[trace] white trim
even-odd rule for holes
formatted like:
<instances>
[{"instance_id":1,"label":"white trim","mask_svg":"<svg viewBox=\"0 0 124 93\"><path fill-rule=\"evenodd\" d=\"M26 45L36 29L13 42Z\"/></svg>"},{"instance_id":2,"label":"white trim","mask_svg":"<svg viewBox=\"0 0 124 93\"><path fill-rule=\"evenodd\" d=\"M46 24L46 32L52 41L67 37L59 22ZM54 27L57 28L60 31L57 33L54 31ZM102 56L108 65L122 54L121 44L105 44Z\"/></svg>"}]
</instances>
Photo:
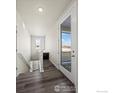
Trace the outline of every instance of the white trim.
<instances>
[{"instance_id":1,"label":"white trim","mask_svg":"<svg viewBox=\"0 0 124 93\"><path fill-rule=\"evenodd\" d=\"M69 78L75 85L76 89L76 93L77 93L78 87L78 75L77 77L78 73L78 70L77 72L78 69L77 70L78 65L78 45L77 40L78 42L78 38L77 35L78 37L78 32L76 31L78 31L77 27L78 29L77 24L78 24L77 21L77 1L74 1L74 2L70 4L70 5L61 17L59 18L58 23L58 28L59 26L58 31L58 36L59 34L58 39L59 44L58 42L59 45L58 46L59 54L58 58L59 64L59 66L60 72L61 70L64 75L65 73L65 76ZM71 15L71 17L73 17L71 21L73 22L71 22L73 35L72 37L74 38L73 42L74 42L72 50L73 48L75 52L75 54L74 52L75 58L73 58L74 61L72 65L73 67L72 66L73 70L72 68L71 73L68 72L70 71L68 71L63 67L61 65L61 50L60 52L61 49L60 34L61 36L60 32L61 34L60 29L60 24L66 19Z\"/></svg>"},{"instance_id":2,"label":"white trim","mask_svg":"<svg viewBox=\"0 0 124 93\"><path fill-rule=\"evenodd\" d=\"M54 63L56 62L54 61L50 58L49 57L50 62L58 69L59 69L58 64Z\"/></svg>"},{"instance_id":3,"label":"white trim","mask_svg":"<svg viewBox=\"0 0 124 93\"><path fill-rule=\"evenodd\" d=\"M71 70L71 73L65 69L65 68L61 66L61 42L60 42L61 40L60 39L61 39L60 25L70 16L75 18L74 16L76 15L74 15L75 12L74 12L74 10L76 7L75 6L76 6L76 2L71 3L70 6L67 8L67 10L66 9L62 16L59 18L59 20L58 20L58 27L59 27L59 29L58 29L59 31L58 31L59 38L58 39L59 39L59 47L58 48L59 49L59 57L58 57L58 61L59 61L59 68L72 82L75 83L75 80L74 80L75 78L72 78L72 77L75 77L72 75L74 70ZM73 31L71 31L75 33L75 28L72 28L72 26L71 27ZM76 56L75 58L77 58L77 54L75 54ZM72 21L74 20L76 20L72 18ZM73 25L71 21L71 25ZM75 51L77 51L76 49ZM75 69L77 69L76 67ZM76 39L77 42L77 39ZM74 24L75 25L75 23ZM77 36L76 37L77 38ZM76 44L76 43L75 43ZM75 47L75 46L74 46ZM74 48L75 49L75 48Z\"/></svg>"}]
</instances>

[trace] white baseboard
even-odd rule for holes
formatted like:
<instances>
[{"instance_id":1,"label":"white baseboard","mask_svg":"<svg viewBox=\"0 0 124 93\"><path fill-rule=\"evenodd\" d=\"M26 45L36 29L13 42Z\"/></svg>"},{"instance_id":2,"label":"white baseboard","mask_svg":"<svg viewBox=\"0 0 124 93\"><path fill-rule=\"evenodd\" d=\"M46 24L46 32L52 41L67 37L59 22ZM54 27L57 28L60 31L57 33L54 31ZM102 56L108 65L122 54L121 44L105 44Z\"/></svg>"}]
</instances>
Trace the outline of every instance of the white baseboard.
<instances>
[{"instance_id":1,"label":"white baseboard","mask_svg":"<svg viewBox=\"0 0 124 93\"><path fill-rule=\"evenodd\" d=\"M17 72L16 77L18 77L20 73L18 73Z\"/></svg>"},{"instance_id":2,"label":"white baseboard","mask_svg":"<svg viewBox=\"0 0 124 93\"><path fill-rule=\"evenodd\" d=\"M54 66L58 69L59 69L57 64L53 61L50 59L49 59Z\"/></svg>"}]
</instances>

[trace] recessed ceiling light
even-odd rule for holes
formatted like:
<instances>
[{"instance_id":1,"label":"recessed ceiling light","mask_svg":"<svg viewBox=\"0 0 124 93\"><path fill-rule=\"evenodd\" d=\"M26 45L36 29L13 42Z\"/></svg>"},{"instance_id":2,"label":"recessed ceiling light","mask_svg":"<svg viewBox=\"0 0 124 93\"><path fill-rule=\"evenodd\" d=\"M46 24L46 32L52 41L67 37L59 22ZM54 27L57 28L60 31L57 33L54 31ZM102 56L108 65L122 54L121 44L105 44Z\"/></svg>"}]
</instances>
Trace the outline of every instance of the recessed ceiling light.
<instances>
[{"instance_id":1,"label":"recessed ceiling light","mask_svg":"<svg viewBox=\"0 0 124 93\"><path fill-rule=\"evenodd\" d=\"M39 13L40 12L43 12L43 8L38 8Z\"/></svg>"}]
</instances>

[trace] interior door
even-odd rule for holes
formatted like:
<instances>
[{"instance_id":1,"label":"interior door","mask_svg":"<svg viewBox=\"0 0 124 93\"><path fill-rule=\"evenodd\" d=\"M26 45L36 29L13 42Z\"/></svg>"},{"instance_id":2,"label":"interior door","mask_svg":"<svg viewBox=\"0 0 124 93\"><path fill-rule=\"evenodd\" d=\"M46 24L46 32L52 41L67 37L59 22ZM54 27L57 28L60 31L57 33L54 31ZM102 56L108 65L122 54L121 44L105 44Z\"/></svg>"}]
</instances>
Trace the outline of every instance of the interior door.
<instances>
[{"instance_id":1,"label":"interior door","mask_svg":"<svg viewBox=\"0 0 124 93\"><path fill-rule=\"evenodd\" d=\"M39 50L44 50L45 48L45 36L31 36L31 59L34 60L39 60Z\"/></svg>"}]
</instances>

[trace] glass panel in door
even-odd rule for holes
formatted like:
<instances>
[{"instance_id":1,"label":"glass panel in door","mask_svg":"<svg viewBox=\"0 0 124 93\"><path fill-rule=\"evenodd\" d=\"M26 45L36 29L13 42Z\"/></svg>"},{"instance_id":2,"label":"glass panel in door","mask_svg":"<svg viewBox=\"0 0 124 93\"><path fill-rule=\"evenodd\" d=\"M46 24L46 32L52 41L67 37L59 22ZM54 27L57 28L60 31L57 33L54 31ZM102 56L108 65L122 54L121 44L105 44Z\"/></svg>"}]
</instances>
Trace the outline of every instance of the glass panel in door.
<instances>
[{"instance_id":1,"label":"glass panel in door","mask_svg":"<svg viewBox=\"0 0 124 93\"><path fill-rule=\"evenodd\" d=\"M71 16L69 16L61 25L61 64L64 68L70 72L71 72L71 40L72 42L71 37Z\"/></svg>"}]
</instances>

